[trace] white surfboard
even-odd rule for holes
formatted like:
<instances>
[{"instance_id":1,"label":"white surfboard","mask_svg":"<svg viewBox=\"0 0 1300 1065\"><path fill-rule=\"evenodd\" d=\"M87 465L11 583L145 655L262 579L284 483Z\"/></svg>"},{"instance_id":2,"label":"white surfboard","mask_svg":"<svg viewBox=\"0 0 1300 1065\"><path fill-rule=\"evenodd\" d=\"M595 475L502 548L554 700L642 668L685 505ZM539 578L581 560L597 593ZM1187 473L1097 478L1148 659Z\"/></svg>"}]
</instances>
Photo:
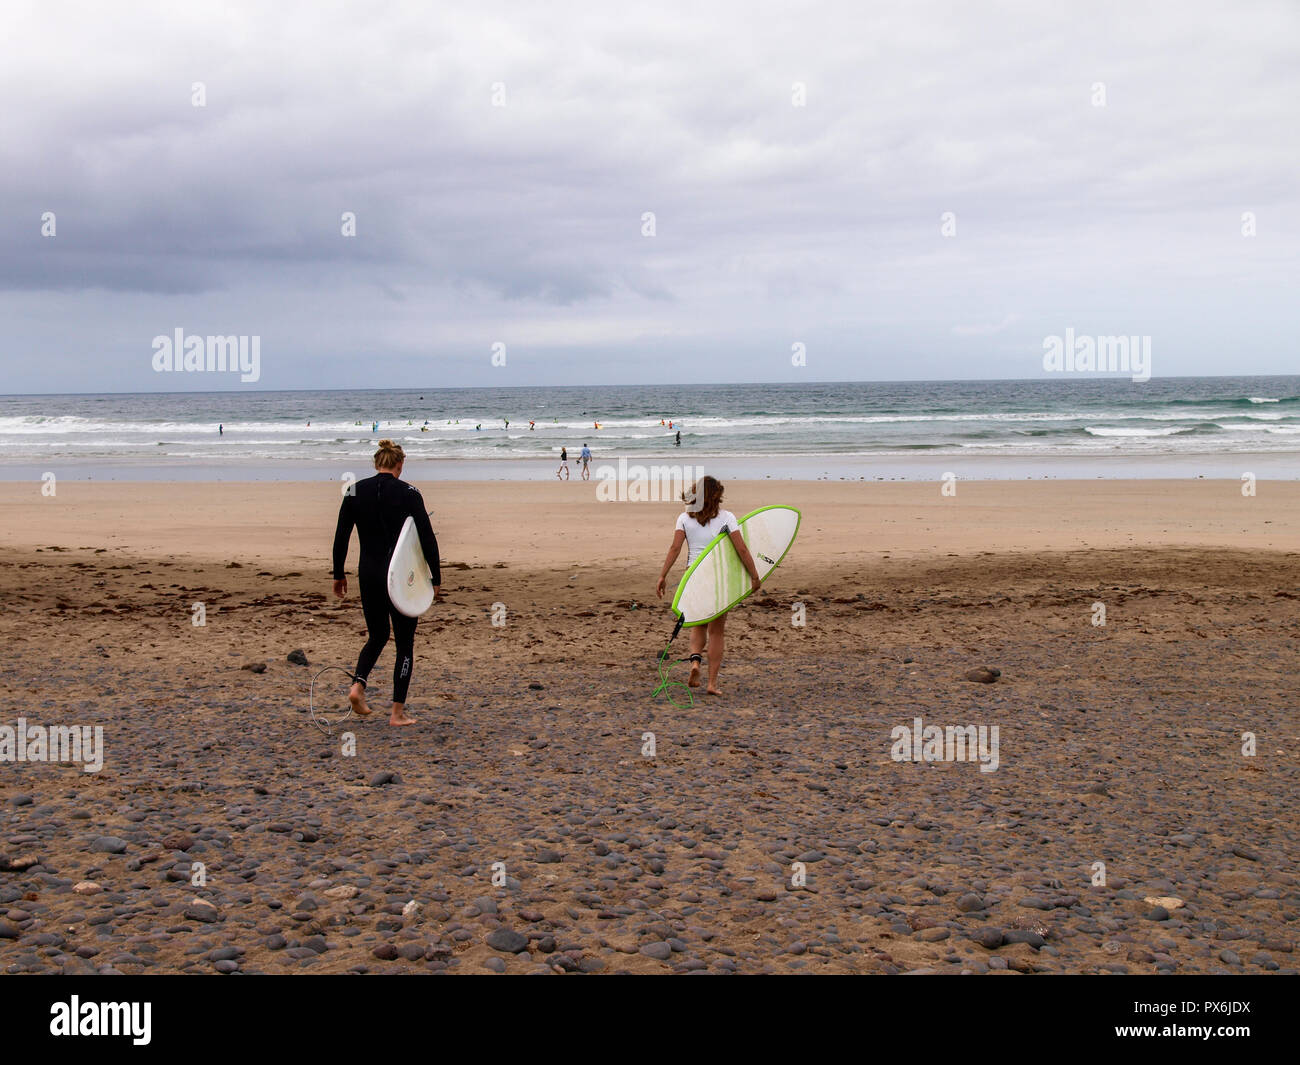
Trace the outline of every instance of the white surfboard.
<instances>
[{"instance_id":1,"label":"white surfboard","mask_svg":"<svg viewBox=\"0 0 1300 1065\"><path fill-rule=\"evenodd\" d=\"M423 554L414 520L409 515L405 520L390 561L387 578L389 597L395 609L409 617L418 617L428 610L435 598L431 572Z\"/></svg>"},{"instance_id":2,"label":"white surfboard","mask_svg":"<svg viewBox=\"0 0 1300 1065\"><path fill-rule=\"evenodd\" d=\"M671 607L682 619L682 624L687 627L704 624L724 614L746 598L752 590L749 576L727 532L719 534L700 554L682 577ZM785 556L796 537L801 519L801 513L793 507L772 505L754 511L739 520L739 530L755 562L761 580L765 580Z\"/></svg>"}]
</instances>

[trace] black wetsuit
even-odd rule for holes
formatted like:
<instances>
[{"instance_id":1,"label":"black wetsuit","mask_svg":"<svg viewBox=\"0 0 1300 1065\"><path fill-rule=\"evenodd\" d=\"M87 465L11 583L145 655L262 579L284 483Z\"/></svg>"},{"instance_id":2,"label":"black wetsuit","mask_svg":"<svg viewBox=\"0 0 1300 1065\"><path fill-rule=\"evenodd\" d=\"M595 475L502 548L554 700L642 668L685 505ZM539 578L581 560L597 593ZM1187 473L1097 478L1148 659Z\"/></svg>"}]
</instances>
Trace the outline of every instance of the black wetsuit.
<instances>
[{"instance_id":1,"label":"black wetsuit","mask_svg":"<svg viewBox=\"0 0 1300 1065\"><path fill-rule=\"evenodd\" d=\"M345 564L352 528L357 528L360 545L358 572L360 595L369 638L360 654L354 675L364 683L388 640L390 620L396 648L393 684L393 702L405 703L413 662L413 648L417 619L403 615L392 606L387 589L388 566L406 517L412 517L436 588L441 582L438 546L419 490L389 474L381 473L354 483L353 491L342 500L333 547L333 576L336 581L345 578Z\"/></svg>"}]
</instances>

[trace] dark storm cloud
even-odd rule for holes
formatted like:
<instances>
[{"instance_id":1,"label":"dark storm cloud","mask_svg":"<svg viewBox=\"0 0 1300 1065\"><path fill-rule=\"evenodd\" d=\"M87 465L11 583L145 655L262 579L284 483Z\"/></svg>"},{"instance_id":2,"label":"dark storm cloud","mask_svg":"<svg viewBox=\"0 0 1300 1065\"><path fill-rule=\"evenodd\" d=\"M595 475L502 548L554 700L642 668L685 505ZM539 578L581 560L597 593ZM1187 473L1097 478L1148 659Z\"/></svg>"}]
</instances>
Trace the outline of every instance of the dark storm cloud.
<instances>
[{"instance_id":1,"label":"dark storm cloud","mask_svg":"<svg viewBox=\"0 0 1300 1065\"><path fill-rule=\"evenodd\" d=\"M397 376L434 358L461 383L492 383L485 352L499 338L520 353L510 383L525 383L533 354L554 374L588 374L596 351L603 380L645 379L645 372L719 379L791 377L790 342L809 343L811 376L1027 376L1044 334L1071 326L1176 337L1160 373L1235 372L1245 351L1260 372L1283 369L1270 339L1298 324L1284 293L1296 270L1297 10L1289 3L1048 6L848 3L805 5L483 5L454 12L413 4L324 8L305 4L186 9L35 4L16 10L0 51L0 306L6 350L48 354L17 373L12 388L53 387L69 373L123 387L156 387L140 357L152 335L180 325L268 335L266 387L298 382L309 363L323 384L350 385L349 352L378 352ZM1208 338L1227 335L1240 356L1228 366ZM1244 211L1259 215L1259 237L1240 236ZM356 212L357 237L341 236L342 212ZM41 237L43 212L57 214L57 237ZM205 83L206 107L191 106L191 83ZM951 211L957 235L941 236L940 215ZM793 106L794 82L806 84L807 106ZM641 235L645 212L655 214L655 236ZM132 365L126 373L101 368L116 357Z\"/></svg>"}]
</instances>

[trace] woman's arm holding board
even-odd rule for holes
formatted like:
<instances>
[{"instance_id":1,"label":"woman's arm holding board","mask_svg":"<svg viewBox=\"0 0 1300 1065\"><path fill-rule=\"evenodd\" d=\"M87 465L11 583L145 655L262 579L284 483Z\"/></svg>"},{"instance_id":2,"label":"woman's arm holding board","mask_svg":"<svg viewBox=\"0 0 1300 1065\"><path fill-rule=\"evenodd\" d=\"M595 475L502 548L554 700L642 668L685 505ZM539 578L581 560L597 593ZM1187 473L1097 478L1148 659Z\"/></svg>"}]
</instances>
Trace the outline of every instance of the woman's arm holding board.
<instances>
[{"instance_id":1,"label":"woman's arm holding board","mask_svg":"<svg viewBox=\"0 0 1300 1065\"><path fill-rule=\"evenodd\" d=\"M760 588L761 581L756 565L740 531L736 530L730 532L730 539L751 578L751 590L756 591Z\"/></svg>"}]
</instances>

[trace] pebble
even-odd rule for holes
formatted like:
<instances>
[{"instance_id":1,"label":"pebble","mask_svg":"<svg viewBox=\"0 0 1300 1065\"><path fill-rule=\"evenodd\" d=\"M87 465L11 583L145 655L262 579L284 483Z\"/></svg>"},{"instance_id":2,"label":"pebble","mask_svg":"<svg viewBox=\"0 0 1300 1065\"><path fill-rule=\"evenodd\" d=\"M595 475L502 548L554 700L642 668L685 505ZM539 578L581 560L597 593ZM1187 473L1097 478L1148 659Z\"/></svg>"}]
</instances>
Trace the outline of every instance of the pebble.
<instances>
[{"instance_id":1,"label":"pebble","mask_svg":"<svg viewBox=\"0 0 1300 1065\"><path fill-rule=\"evenodd\" d=\"M488 934L485 940L488 946L504 953L514 954L526 949L528 942L527 937L511 929L501 928Z\"/></svg>"}]
</instances>

